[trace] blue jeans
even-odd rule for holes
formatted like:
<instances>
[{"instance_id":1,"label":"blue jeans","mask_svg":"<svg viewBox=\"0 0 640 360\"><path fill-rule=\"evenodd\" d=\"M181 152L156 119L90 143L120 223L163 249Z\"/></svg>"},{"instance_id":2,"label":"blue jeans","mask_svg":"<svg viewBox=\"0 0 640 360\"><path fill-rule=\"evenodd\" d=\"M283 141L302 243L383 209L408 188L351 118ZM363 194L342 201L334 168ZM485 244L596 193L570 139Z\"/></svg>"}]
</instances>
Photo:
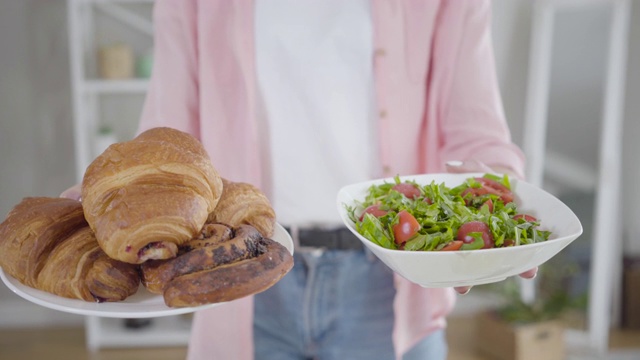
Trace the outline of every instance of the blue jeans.
<instances>
[{"instance_id":1,"label":"blue jeans","mask_svg":"<svg viewBox=\"0 0 640 360\"><path fill-rule=\"evenodd\" d=\"M368 251L345 250L298 250L294 255L295 266L284 278L271 288L255 296L254 336L255 360L342 359L394 359L394 348L392 343L394 286L392 271ZM444 332L440 331L428 336L405 355L402 360L445 360L447 351Z\"/></svg>"}]
</instances>

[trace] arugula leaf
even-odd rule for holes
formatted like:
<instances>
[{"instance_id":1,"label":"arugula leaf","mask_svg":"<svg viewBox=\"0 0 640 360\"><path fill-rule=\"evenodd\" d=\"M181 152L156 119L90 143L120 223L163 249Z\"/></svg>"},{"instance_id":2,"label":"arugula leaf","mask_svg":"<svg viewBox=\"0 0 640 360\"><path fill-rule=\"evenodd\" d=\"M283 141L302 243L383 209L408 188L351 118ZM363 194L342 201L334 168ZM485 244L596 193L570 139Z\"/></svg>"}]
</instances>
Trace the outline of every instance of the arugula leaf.
<instances>
[{"instance_id":1,"label":"arugula leaf","mask_svg":"<svg viewBox=\"0 0 640 360\"><path fill-rule=\"evenodd\" d=\"M393 239L387 232L384 226L380 220L374 216L367 213L363 218L363 222L356 223L356 230L361 234L368 239L381 246L387 248L397 248Z\"/></svg>"},{"instance_id":2,"label":"arugula leaf","mask_svg":"<svg viewBox=\"0 0 640 360\"><path fill-rule=\"evenodd\" d=\"M403 250L412 251L425 250L428 238L428 235L418 234L411 239L406 242Z\"/></svg>"}]
</instances>

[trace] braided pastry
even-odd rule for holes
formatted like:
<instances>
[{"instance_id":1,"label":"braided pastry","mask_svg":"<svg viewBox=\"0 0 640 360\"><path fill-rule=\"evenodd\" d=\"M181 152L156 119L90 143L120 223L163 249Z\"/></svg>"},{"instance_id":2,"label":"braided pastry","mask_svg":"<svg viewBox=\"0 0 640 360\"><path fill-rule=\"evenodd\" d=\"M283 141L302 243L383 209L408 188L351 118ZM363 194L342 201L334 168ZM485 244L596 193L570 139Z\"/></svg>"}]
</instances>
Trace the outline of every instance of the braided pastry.
<instances>
[{"instance_id":1,"label":"braided pastry","mask_svg":"<svg viewBox=\"0 0 640 360\"><path fill-rule=\"evenodd\" d=\"M142 282L150 292L164 295L165 303L171 307L195 306L232 300L263 291L273 285L293 267L293 257L284 246L270 239L265 238L251 225L242 225L233 229L230 237L219 235L227 232L222 229L227 225L214 223L216 230L211 237L195 240L184 245L179 256L172 259L146 262L140 266Z\"/></svg>"}]
</instances>

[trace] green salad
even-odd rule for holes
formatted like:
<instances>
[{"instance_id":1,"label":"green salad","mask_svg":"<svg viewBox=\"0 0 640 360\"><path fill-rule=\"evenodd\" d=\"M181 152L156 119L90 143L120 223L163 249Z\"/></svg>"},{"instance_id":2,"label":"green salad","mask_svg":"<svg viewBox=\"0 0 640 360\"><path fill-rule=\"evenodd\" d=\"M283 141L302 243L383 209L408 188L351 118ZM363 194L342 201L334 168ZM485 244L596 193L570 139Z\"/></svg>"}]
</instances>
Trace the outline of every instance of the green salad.
<instances>
[{"instance_id":1,"label":"green salad","mask_svg":"<svg viewBox=\"0 0 640 360\"><path fill-rule=\"evenodd\" d=\"M509 177L485 174L481 177L470 177L458 186L450 188L441 183L432 182L424 185L409 180L402 182L397 175L392 182L371 186L364 201L357 203L353 206L345 205L350 218L354 223L357 231L371 241L385 248L414 251L451 251L495 248L524 245L546 241L551 233L540 229L540 221L531 215L519 212L511 189Z\"/></svg>"}]
</instances>

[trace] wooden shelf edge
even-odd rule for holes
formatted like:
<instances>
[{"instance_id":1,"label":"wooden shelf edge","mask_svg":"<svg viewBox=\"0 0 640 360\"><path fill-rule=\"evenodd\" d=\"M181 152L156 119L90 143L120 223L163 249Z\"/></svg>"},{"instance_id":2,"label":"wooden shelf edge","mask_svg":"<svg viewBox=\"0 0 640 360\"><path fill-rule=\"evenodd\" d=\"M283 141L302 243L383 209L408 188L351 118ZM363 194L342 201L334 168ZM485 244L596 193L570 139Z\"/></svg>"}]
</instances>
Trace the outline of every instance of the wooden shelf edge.
<instances>
[{"instance_id":1,"label":"wooden shelf edge","mask_svg":"<svg viewBox=\"0 0 640 360\"><path fill-rule=\"evenodd\" d=\"M145 79L117 80L104 80L97 79L93 80L86 80L83 87L85 91L93 93L142 93L146 92L149 84L149 80Z\"/></svg>"}]
</instances>

